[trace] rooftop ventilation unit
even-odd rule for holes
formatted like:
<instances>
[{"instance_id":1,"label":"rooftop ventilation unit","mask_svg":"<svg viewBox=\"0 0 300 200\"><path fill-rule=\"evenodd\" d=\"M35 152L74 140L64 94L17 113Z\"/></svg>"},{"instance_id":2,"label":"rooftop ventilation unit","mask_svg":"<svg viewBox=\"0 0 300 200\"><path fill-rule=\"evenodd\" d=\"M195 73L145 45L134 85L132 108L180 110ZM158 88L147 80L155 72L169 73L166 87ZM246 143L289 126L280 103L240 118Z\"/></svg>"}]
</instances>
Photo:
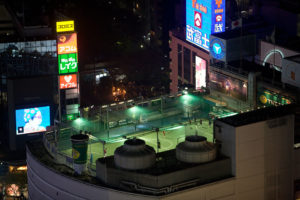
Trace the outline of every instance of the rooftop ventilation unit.
<instances>
[{"instance_id":1,"label":"rooftop ventilation unit","mask_svg":"<svg viewBox=\"0 0 300 200\"><path fill-rule=\"evenodd\" d=\"M116 165L117 166L124 169L130 170L134 170L145 169L151 167L155 162L156 157L155 152L155 150L151 147L145 144L145 141L144 141L140 139L130 139L125 141L124 145L121 145L123 146L117 148L114 153L114 161Z\"/></svg>"},{"instance_id":2,"label":"rooftop ventilation unit","mask_svg":"<svg viewBox=\"0 0 300 200\"><path fill-rule=\"evenodd\" d=\"M180 161L188 163L203 163L211 161L215 159L217 151L216 152L216 147L213 143L209 142L207 142L207 138L202 136L192 135L194 136L187 136L184 142L179 143L176 148L176 158Z\"/></svg>"}]
</instances>

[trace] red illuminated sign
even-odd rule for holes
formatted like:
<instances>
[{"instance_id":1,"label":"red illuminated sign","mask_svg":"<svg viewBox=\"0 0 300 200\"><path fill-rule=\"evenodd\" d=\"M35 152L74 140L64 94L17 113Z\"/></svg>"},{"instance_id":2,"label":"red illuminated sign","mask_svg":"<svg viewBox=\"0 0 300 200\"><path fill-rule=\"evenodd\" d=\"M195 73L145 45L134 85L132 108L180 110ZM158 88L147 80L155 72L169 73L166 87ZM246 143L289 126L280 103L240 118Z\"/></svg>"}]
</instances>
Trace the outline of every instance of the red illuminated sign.
<instances>
[{"instance_id":1,"label":"red illuminated sign","mask_svg":"<svg viewBox=\"0 0 300 200\"><path fill-rule=\"evenodd\" d=\"M68 34L58 35L57 40L57 52L58 54L62 54L77 53L77 34L75 33L71 33L73 34Z\"/></svg>"},{"instance_id":2,"label":"red illuminated sign","mask_svg":"<svg viewBox=\"0 0 300 200\"><path fill-rule=\"evenodd\" d=\"M222 20L222 15L216 15L216 22L221 22Z\"/></svg>"},{"instance_id":3,"label":"red illuminated sign","mask_svg":"<svg viewBox=\"0 0 300 200\"><path fill-rule=\"evenodd\" d=\"M77 86L77 75L75 74L71 74L69 75L63 75L59 76L59 85L60 89L76 88Z\"/></svg>"},{"instance_id":4,"label":"red illuminated sign","mask_svg":"<svg viewBox=\"0 0 300 200\"><path fill-rule=\"evenodd\" d=\"M195 10L194 21L194 25L199 28L201 29L202 25L202 17L201 13L200 13L196 11Z\"/></svg>"}]
</instances>

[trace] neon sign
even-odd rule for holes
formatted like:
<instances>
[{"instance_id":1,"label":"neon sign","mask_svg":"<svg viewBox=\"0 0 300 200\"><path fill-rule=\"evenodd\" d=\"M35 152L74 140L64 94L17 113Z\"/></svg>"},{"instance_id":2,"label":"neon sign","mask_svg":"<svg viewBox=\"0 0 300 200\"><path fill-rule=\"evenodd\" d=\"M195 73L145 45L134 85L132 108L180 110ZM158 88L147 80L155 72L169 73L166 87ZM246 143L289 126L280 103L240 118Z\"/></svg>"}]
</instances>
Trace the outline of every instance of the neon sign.
<instances>
[{"instance_id":1,"label":"neon sign","mask_svg":"<svg viewBox=\"0 0 300 200\"><path fill-rule=\"evenodd\" d=\"M57 38L57 54L64 54L73 53L77 53L77 34L75 33L71 33L73 34L69 34L59 35Z\"/></svg>"},{"instance_id":2,"label":"neon sign","mask_svg":"<svg viewBox=\"0 0 300 200\"><path fill-rule=\"evenodd\" d=\"M263 89L258 91L258 100L261 105L271 106L274 105L280 105L291 104L292 101L289 99L280 95L280 94L270 91L266 89L265 90Z\"/></svg>"},{"instance_id":3,"label":"neon sign","mask_svg":"<svg viewBox=\"0 0 300 200\"><path fill-rule=\"evenodd\" d=\"M196 62L195 77L196 90L200 90L202 86L203 87L206 87L206 60L203 59L197 56L196 55L195 64Z\"/></svg>"},{"instance_id":4,"label":"neon sign","mask_svg":"<svg viewBox=\"0 0 300 200\"><path fill-rule=\"evenodd\" d=\"M74 21L72 20L70 21L64 21L56 22L56 31L59 32L65 32L74 31Z\"/></svg>"},{"instance_id":5,"label":"neon sign","mask_svg":"<svg viewBox=\"0 0 300 200\"><path fill-rule=\"evenodd\" d=\"M70 73L74 73L78 71L78 66L77 53L74 53L70 54L64 54L58 55L59 73L60 74Z\"/></svg>"},{"instance_id":6,"label":"neon sign","mask_svg":"<svg viewBox=\"0 0 300 200\"><path fill-rule=\"evenodd\" d=\"M225 32L225 0L186 0L186 40L208 51L210 50L209 39L211 34L214 33Z\"/></svg>"},{"instance_id":7,"label":"neon sign","mask_svg":"<svg viewBox=\"0 0 300 200\"><path fill-rule=\"evenodd\" d=\"M221 59L224 58L225 54L225 47L223 43L220 39L216 38L215 38L213 39L212 40L210 46L210 52L213 57L217 59Z\"/></svg>"},{"instance_id":8,"label":"neon sign","mask_svg":"<svg viewBox=\"0 0 300 200\"><path fill-rule=\"evenodd\" d=\"M77 75L75 74L72 74L68 75L63 75L59 76L59 85L60 89L64 89L75 88L77 87Z\"/></svg>"}]
</instances>

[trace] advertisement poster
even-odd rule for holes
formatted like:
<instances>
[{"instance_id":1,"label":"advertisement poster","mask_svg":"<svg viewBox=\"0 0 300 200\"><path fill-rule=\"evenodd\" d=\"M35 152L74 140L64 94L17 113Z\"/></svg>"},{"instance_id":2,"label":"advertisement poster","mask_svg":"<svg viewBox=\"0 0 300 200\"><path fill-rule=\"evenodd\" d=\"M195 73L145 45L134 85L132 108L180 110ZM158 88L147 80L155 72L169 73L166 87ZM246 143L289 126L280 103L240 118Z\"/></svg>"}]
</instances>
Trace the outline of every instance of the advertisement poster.
<instances>
[{"instance_id":1,"label":"advertisement poster","mask_svg":"<svg viewBox=\"0 0 300 200\"><path fill-rule=\"evenodd\" d=\"M203 59L197 56L196 55L195 60L196 65L195 68L196 68L195 71L195 78L196 90L200 90L202 87L206 87L206 60Z\"/></svg>"},{"instance_id":2,"label":"advertisement poster","mask_svg":"<svg viewBox=\"0 0 300 200\"><path fill-rule=\"evenodd\" d=\"M46 131L46 127L51 125L50 122L50 106L45 106L43 107L39 107L20 109L16 110L16 134L19 135Z\"/></svg>"},{"instance_id":3,"label":"advertisement poster","mask_svg":"<svg viewBox=\"0 0 300 200\"><path fill-rule=\"evenodd\" d=\"M228 96L241 100L246 101L247 99L247 82L242 81L238 79L216 72L210 72L210 88L217 91L221 92L227 95Z\"/></svg>"},{"instance_id":4,"label":"advertisement poster","mask_svg":"<svg viewBox=\"0 0 300 200\"><path fill-rule=\"evenodd\" d=\"M290 98L286 97L272 91L268 90L264 88L260 88L258 89L257 100L257 104L260 106L266 106L283 105L289 104L293 101Z\"/></svg>"}]
</instances>

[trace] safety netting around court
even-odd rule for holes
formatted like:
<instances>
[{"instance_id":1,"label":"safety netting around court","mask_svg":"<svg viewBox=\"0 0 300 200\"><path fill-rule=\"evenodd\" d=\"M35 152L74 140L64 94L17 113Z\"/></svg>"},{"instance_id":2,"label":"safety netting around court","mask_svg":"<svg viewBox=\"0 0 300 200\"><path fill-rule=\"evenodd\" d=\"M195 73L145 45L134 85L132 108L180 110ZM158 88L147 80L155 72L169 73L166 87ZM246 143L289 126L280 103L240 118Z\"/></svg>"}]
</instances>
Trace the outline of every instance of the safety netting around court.
<instances>
[{"instance_id":1,"label":"safety netting around court","mask_svg":"<svg viewBox=\"0 0 300 200\"><path fill-rule=\"evenodd\" d=\"M80 133L85 134L89 136L88 149L88 161L92 167L98 158L113 155L115 149L122 145L129 138L137 138L145 140L146 143L154 148L158 152L166 151L176 148L177 144L184 141L186 136L193 135L205 136L208 141L213 141L213 123L214 119L232 115L236 113L221 104L217 104L197 95L183 95L179 97L167 99L163 98L138 103L124 107L115 107L109 106L95 107L87 113L83 113L82 116L72 121L58 124L57 133L57 151L68 157L72 157L72 145L70 139L72 135Z\"/></svg>"}]
</instances>

